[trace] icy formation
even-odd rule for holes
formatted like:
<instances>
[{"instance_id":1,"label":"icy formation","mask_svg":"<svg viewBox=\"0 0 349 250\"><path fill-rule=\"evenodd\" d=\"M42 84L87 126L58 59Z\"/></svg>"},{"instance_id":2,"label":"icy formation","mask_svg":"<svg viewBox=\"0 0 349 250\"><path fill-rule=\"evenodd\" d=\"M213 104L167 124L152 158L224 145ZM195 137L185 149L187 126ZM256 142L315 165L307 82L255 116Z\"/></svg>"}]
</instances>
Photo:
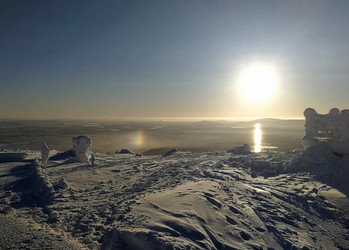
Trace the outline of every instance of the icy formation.
<instances>
[{"instance_id":1,"label":"icy formation","mask_svg":"<svg viewBox=\"0 0 349 250\"><path fill-rule=\"evenodd\" d=\"M49 157L50 149L47 145L47 144L43 142L42 144L41 153L41 162L42 166L47 166L48 161Z\"/></svg>"},{"instance_id":2,"label":"icy formation","mask_svg":"<svg viewBox=\"0 0 349 250\"><path fill-rule=\"evenodd\" d=\"M72 140L75 155L78 161L83 162L89 162L89 156L91 155L92 147L92 139L87 136L80 136L76 137L73 137Z\"/></svg>"},{"instance_id":3,"label":"icy formation","mask_svg":"<svg viewBox=\"0 0 349 250\"><path fill-rule=\"evenodd\" d=\"M315 109L307 108L304 112L305 120L305 135L303 139L303 144L305 148L309 148L309 147L314 145L321 141L326 142L327 146L330 147L333 152L341 154L349 154L349 110L343 110L341 111L337 108L332 108L328 114L318 114Z\"/></svg>"}]
</instances>

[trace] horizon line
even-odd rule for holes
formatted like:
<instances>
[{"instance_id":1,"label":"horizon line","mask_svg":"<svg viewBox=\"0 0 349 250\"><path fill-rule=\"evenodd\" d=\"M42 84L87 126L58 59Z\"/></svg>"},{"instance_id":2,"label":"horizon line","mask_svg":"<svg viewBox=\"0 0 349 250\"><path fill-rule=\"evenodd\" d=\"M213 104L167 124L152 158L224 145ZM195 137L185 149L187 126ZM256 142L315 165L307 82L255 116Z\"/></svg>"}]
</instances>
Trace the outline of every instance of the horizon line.
<instances>
[{"instance_id":1,"label":"horizon line","mask_svg":"<svg viewBox=\"0 0 349 250\"><path fill-rule=\"evenodd\" d=\"M55 118L51 117L39 118L29 118L7 117L0 117L0 121L62 121L66 120L75 121L91 121L96 120L103 121L101 120L108 121L147 121L145 120L154 121L226 121L250 121L262 119L267 119L290 120L304 120L304 117L264 117L258 116L260 117L117 117L113 118L107 117L92 117L86 118L88 117L79 118L65 117Z\"/></svg>"}]
</instances>

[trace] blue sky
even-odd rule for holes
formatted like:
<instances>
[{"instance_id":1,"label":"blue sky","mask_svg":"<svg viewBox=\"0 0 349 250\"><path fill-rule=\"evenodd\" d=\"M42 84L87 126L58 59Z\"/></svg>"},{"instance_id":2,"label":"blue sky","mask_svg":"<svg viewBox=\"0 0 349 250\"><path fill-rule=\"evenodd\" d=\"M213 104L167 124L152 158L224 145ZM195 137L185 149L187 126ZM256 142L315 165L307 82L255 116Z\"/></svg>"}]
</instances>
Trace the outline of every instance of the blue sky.
<instances>
[{"instance_id":1,"label":"blue sky","mask_svg":"<svg viewBox=\"0 0 349 250\"><path fill-rule=\"evenodd\" d=\"M227 118L248 117L301 117L304 109L311 106L323 113L333 107L348 108L349 73L349 1L343 1L67 1L7 1L0 2L0 118L50 119L55 118L120 118L223 117ZM241 102L236 84L236 77L243 68L253 62L273 63L280 77L279 87L272 100L259 105Z\"/></svg>"}]
</instances>

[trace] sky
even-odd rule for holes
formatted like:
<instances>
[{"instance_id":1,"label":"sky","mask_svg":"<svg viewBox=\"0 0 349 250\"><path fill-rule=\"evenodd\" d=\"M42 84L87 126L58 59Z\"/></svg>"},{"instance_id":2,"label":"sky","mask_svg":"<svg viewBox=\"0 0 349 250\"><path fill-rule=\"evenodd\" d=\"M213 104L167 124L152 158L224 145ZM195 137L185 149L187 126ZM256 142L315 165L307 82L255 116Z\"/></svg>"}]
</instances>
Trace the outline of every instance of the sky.
<instances>
[{"instance_id":1,"label":"sky","mask_svg":"<svg viewBox=\"0 0 349 250\"><path fill-rule=\"evenodd\" d=\"M349 108L349 1L271 1L265 0L219 1L203 0L113 1L37 0L29 1L5 0L0 2L0 118L31 119L59 119L64 118L89 119L164 118L222 118L231 119L257 117L301 118L305 108L312 107L324 114L334 107L341 109ZM254 64L272 65L277 75L277 83L273 96L259 104L243 99L238 78L244 70Z\"/></svg>"}]
</instances>

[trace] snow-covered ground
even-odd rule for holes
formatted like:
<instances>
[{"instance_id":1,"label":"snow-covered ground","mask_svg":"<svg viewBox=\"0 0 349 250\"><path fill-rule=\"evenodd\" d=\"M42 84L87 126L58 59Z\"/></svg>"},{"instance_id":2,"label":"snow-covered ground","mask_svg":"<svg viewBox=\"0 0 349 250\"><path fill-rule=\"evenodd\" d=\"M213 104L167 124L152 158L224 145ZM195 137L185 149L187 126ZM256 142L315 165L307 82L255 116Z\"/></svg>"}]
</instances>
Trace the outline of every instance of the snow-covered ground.
<instances>
[{"instance_id":1,"label":"snow-covered ground","mask_svg":"<svg viewBox=\"0 0 349 250\"><path fill-rule=\"evenodd\" d=\"M271 155L265 154L239 154L228 152L196 153L186 152L175 152L166 156L138 156L131 154L96 154L95 166L73 162L67 158L51 160L46 168L39 167L30 160L39 156L39 152L29 152L28 161L20 162L5 162L0 164L0 249L46 248L57 249L349 249L348 191L349 163L349 156L336 156L321 144L304 151L296 151Z\"/></svg>"}]
</instances>

